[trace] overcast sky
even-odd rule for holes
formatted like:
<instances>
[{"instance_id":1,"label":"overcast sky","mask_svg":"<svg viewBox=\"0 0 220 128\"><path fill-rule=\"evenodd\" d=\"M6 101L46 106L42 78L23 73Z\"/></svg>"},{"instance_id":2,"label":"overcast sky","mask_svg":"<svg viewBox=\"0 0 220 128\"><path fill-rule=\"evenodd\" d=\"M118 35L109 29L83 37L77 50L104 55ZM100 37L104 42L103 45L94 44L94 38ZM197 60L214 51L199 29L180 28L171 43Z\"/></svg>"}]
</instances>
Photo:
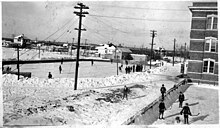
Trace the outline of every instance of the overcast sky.
<instances>
[{"instance_id":1,"label":"overcast sky","mask_svg":"<svg viewBox=\"0 0 220 128\"><path fill-rule=\"evenodd\" d=\"M85 43L85 39L87 39L87 43L94 43L98 44L111 42L115 44L121 44L125 46L146 47L150 48L151 39L150 30L157 30L157 35L154 40L156 45L153 47L163 47L166 49L173 49L173 41L175 37L176 39L177 46L184 45L184 43L189 44L189 40L191 23L191 13L188 8L188 6L192 6L192 1L158 1L154 2L148 1L124 1L120 2L110 1L83 1L84 4L90 8L86 10L90 13L83 18L83 28L88 29L82 33L81 43ZM74 7L78 3L77 1L67 2L57 2L40 1L36 2L2 2L2 27L3 37L11 37L12 34L19 35L22 33L31 39L46 40L52 40L67 42L72 42L72 38L75 38L75 43L77 40L77 31L73 29L78 27L78 17L72 12L77 11ZM53 35L49 37L52 33Z\"/></svg>"}]
</instances>

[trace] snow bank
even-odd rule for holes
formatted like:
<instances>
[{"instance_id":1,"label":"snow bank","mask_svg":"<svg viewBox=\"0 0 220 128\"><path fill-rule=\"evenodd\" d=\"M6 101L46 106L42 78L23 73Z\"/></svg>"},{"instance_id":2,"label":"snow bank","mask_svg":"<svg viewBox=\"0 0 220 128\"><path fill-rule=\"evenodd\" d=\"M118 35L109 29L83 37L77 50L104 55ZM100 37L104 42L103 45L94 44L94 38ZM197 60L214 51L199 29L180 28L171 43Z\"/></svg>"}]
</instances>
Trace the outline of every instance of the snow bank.
<instances>
[{"instance_id":1,"label":"snow bank","mask_svg":"<svg viewBox=\"0 0 220 128\"><path fill-rule=\"evenodd\" d=\"M122 85L126 84L143 82L150 81L148 80L152 78L151 77L148 72L138 72L130 74L122 74L117 76L113 76L102 78L79 78L78 81L78 89L94 88L110 86ZM23 78L18 81L17 80L17 75L8 74L4 74L2 78L5 87L6 86L12 86L16 85L18 87L52 87L56 88L63 87L74 87L74 78L58 78L50 79L33 77L31 78ZM154 69L156 70L150 70L150 73L160 73L164 71L166 69L162 67L158 68Z\"/></svg>"},{"instance_id":2,"label":"snow bank","mask_svg":"<svg viewBox=\"0 0 220 128\"><path fill-rule=\"evenodd\" d=\"M165 67L157 67L159 68L152 69L145 72L137 72L129 74L121 74L117 76L113 76L102 78L79 78L78 81L78 89L84 89L95 88L111 86L122 85L126 84L135 83L146 82L152 79L149 73L160 74L166 71L168 69ZM62 87L66 88L67 87L74 88L74 78L58 78L50 79L34 77L30 78L25 78L21 76L21 78L18 82L17 77L17 75L9 74L3 74L2 79L4 84L2 85L7 86L12 86L16 85L16 87L49 87L58 88Z\"/></svg>"}]
</instances>

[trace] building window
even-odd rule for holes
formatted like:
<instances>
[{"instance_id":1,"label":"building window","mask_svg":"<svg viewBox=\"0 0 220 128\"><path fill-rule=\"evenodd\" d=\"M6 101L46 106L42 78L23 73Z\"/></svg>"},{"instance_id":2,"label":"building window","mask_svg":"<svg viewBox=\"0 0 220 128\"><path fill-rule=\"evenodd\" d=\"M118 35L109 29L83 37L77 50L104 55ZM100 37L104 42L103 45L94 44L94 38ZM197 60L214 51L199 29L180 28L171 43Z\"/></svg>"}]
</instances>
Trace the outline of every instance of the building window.
<instances>
[{"instance_id":1,"label":"building window","mask_svg":"<svg viewBox=\"0 0 220 128\"><path fill-rule=\"evenodd\" d=\"M218 21L217 15L211 15L207 16L207 29L213 30L211 29L217 29L217 25Z\"/></svg>"},{"instance_id":2,"label":"building window","mask_svg":"<svg viewBox=\"0 0 220 128\"><path fill-rule=\"evenodd\" d=\"M210 59L204 59L203 64L203 72L208 73L214 73L214 65L215 61Z\"/></svg>"},{"instance_id":3,"label":"building window","mask_svg":"<svg viewBox=\"0 0 220 128\"><path fill-rule=\"evenodd\" d=\"M206 37L208 38L205 38L205 51L210 52L217 52L217 38L210 37Z\"/></svg>"}]
</instances>

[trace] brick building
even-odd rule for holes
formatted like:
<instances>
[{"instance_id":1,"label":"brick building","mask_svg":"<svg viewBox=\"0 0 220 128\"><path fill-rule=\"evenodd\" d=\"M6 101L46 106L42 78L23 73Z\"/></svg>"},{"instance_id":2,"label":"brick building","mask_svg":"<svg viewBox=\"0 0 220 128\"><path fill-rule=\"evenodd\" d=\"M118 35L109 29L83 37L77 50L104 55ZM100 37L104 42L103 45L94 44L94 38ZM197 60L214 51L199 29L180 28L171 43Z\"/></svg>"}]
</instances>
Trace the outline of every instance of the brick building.
<instances>
[{"instance_id":1,"label":"brick building","mask_svg":"<svg viewBox=\"0 0 220 128\"><path fill-rule=\"evenodd\" d=\"M198 82L214 84L218 84L218 31L217 27L218 19L217 2L193 2L193 6L190 6L189 9L191 11L192 15L191 29L190 38L190 45L189 54L190 58L188 66L188 76L190 76L194 82Z\"/></svg>"}]
</instances>

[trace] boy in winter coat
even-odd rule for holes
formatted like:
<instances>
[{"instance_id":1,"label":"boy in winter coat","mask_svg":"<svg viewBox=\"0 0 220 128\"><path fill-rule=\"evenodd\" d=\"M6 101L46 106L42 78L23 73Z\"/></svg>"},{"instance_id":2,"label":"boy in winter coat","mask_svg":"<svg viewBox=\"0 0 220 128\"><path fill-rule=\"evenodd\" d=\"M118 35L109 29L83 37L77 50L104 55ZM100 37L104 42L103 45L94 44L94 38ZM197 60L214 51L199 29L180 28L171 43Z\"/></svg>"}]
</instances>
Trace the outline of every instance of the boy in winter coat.
<instances>
[{"instance_id":1,"label":"boy in winter coat","mask_svg":"<svg viewBox=\"0 0 220 128\"><path fill-rule=\"evenodd\" d=\"M52 79L52 76L51 72L49 72L48 77L50 79Z\"/></svg>"},{"instance_id":2,"label":"boy in winter coat","mask_svg":"<svg viewBox=\"0 0 220 128\"><path fill-rule=\"evenodd\" d=\"M60 64L59 69L60 75L62 71L62 68Z\"/></svg>"},{"instance_id":3,"label":"boy in winter coat","mask_svg":"<svg viewBox=\"0 0 220 128\"><path fill-rule=\"evenodd\" d=\"M163 116L164 112L166 109L165 104L162 99L160 104L159 104L159 119L164 119ZM162 118L160 118L161 117L162 115Z\"/></svg>"},{"instance_id":4,"label":"boy in winter coat","mask_svg":"<svg viewBox=\"0 0 220 128\"><path fill-rule=\"evenodd\" d=\"M164 99L164 95L166 92L166 87L165 89L164 84L162 84L162 86L160 90L162 95L162 99Z\"/></svg>"},{"instance_id":5,"label":"boy in winter coat","mask_svg":"<svg viewBox=\"0 0 220 128\"><path fill-rule=\"evenodd\" d=\"M184 95L181 91L180 93L179 98L179 108L182 108L182 104L185 99Z\"/></svg>"},{"instance_id":6,"label":"boy in winter coat","mask_svg":"<svg viewBox=\"0 0 220 128\"><path fill-rule=\"evenodd\" d=\"M188 115L192 116L191 111L190 113L190 109L187 102L186 104L183 108L180 113L182 115L183 113L184 117L184 124L189 124L188 119Z\"/></svg>"},{"instance_id":7,"label":"boy in winter coat","mask_svg":"<svg viewBox=\"0 0 220 128\"><path fill-rule=\"evenodd\" d=\"M123 98L124 100L125 96L128 101L127 95L129 90L128 89L125 85L124 87L123 92Z\"/></svg>"}]
</instances>

